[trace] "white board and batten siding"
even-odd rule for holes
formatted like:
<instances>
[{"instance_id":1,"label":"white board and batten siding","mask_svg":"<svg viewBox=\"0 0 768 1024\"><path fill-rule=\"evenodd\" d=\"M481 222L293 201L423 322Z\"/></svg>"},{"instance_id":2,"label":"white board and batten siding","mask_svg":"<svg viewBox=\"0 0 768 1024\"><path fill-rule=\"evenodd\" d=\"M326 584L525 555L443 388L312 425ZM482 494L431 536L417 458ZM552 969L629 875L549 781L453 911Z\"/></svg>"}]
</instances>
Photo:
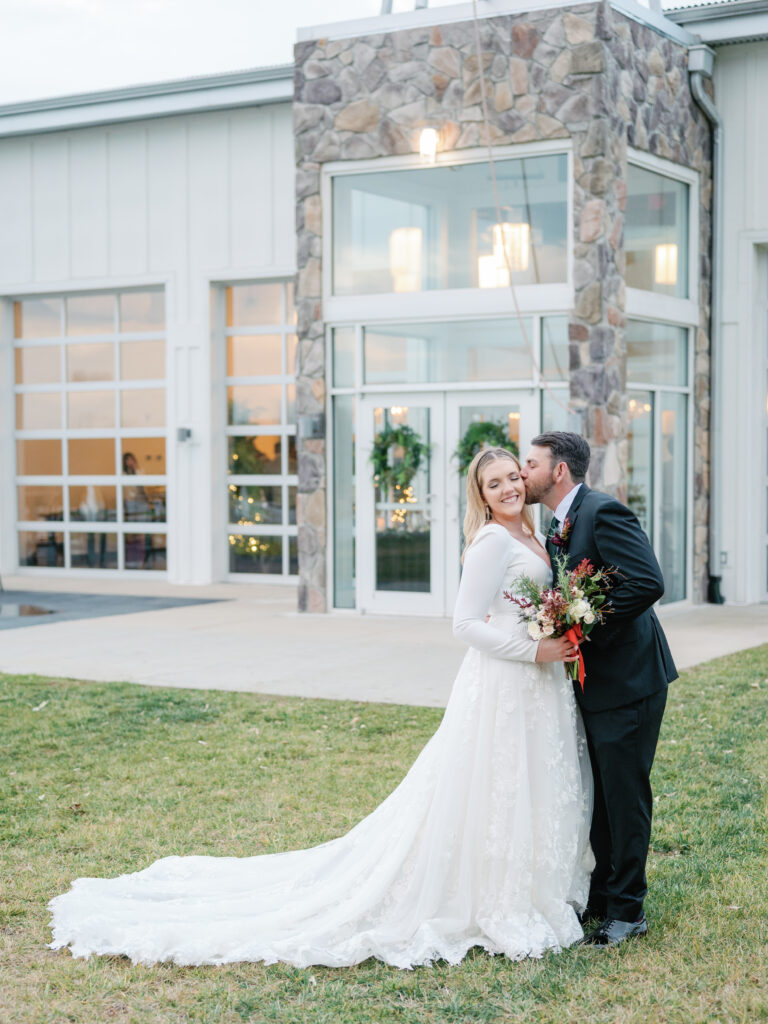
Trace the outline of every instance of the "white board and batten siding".
<instances>
[{"instance_id":1,"label":"white board and batten siding","mask_svg":"<svg viewBox=\"0 0 768 1024\"><path fill-rule=\"evenodd\" d=\"M222 424L214 422L211 388L214 362L210 313L210 283L291 276L295 273L294 165L291 103L188 114L0 139L0 293L2 297L161 285L166 289L167 353L169 515L169 579L178 582L206 582L219 575L213 561L214 503L209 498L217 459L223 457ZM5 303L2 336L2 406L13 406L9 303ZM2 568L14 566L15 542L8 520L13 504L5 501L2 508ZM2 480L13 480L13 451L8 437L2 447ZM176 427L191 427L192 442L176 444ZM10 418L3 415L3 434L10 426Z\"/></svg>"},{"instance_id":2,"label":"white board and batten siding","mask_svg":"<svg viewBox=\"0 0 768 1024\"><path fill-rule=\"evenodd\" d=\"M722 463L721 480L713 482L722 495L722 544L726 560L722 567L722 590L730 604L766 600L767 592L768 447L766 414L768 359L768 150L768 42L718 46L715 64L715 102L724 122L724 241L723 254Z\"/></svg>"}]
</instances>

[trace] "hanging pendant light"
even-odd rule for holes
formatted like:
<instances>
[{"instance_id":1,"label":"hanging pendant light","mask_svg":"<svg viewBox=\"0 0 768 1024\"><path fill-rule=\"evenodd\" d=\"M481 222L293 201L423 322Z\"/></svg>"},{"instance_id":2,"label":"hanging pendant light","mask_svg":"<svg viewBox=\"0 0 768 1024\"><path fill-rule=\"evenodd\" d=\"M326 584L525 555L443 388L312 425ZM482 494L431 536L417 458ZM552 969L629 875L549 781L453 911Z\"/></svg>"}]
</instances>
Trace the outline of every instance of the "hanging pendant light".
<instances>
[{"instance_id":1,"label":"hanging pendant light","mask_svg":"<svg viewBox=\"0 0 768 1024\"><path fill-rule=\"evenodd\" d=\"M406 292L421 291L422 242L423 234L421 229L416 227L401 227L393 230L389 238L389 258L390 270L393 280L393 291L398 292Z\"/></svg>"},{"instance_id":2,"label":"hanging pendant light","mask_svg":"<svg viewBox=\"0 0 768 1024\"><path fill-rule=\"evenodd\" d=\"M678 276L678 246L674 244L661 244L654 247L654 280L657 285L673 286L677 284Z\"/></svg>"},{"instance_id":3,"label":"hanging pendant light","mask_svg":"<svg viewBox=\"0 0 768 1024\"><path fill-rule=\"evenodd\" d=\"M510 272L522 272L528 270L530 247L530 225L525 222L517 223L503 222L492 227L493 254L478 257L478 286L482 288L508 287L510 283Z\"/></svg>"}]
</instances>

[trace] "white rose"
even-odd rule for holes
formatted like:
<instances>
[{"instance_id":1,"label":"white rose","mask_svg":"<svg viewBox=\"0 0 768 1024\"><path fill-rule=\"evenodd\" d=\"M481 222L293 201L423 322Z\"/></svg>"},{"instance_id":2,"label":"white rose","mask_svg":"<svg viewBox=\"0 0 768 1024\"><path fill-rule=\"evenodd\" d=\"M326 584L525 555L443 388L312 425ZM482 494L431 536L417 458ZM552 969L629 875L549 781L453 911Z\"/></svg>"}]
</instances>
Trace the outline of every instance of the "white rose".
<instances>
[{"instance_id":1,"label":"white rose","mask_svg":"<svg viewBox=\"0 0 768 1024\"><path fill-rule=\"evenodd\" d=\"M586 616L586 614L590 612L590 605L584 600L578 600L569 605L568 612L569 616L575 621L579 621Z\"/></svg>"},{"instance_id":2,"label":"white rose","mask_svg":"<svg viewBox=\"0 0 768 1024\"><path fill-rule=\"evenodd\" d=\"M543 635L548 637L553 635L555 629L554 625L550 623L543 627L542 628Z\"/></svg>"},{"instance_id":3,"label":"white rose","mask_svg":"<svg viewBox=\"0 0 768 1024\"><path fill-rule=\"evenodd\" d=\"M539 640L542 638L543 634L542 630L539 624L535 621L531 621L528 625L528 632L530 636L533 640Z\"/></svg>"},{"instance_id":4,"label":"white rose","mask_svg":"<svg viewBox=\"0 0 768 1024\"><path fill-rule=\"evenodd\" d=\"M584 616L583 620L585 624L590 624L594 623L595 619L594 613L590 609Z\"/></svg>"}]
</instances>

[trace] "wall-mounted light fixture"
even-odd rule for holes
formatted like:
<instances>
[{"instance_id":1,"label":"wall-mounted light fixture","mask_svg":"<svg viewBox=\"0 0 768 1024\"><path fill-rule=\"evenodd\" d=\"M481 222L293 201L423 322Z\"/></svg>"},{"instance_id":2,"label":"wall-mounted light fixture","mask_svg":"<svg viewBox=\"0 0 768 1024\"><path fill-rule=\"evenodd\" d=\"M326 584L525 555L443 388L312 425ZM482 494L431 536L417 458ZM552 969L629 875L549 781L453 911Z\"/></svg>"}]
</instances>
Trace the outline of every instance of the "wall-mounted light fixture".
<instances>
[{"instance_id":1,"label":"wall-mounted light fixture","mask_svg":"<svg viewBox=\"0 0 768 1024\"><path fill-rule=\"evenodd\" d=\"M427 162L434 164L436 160L439 138L437 130L433 128L425 128L421 130L419 140L419 151L422 158Z\"/></svg>"},{"instance_id":2,"label":"wall-mounted light fixture","mask_svg":"<svg viewBox=\"0 0 768 1024\"><path fill-rule=\"evenodd\" d=\"M422 241L423 234L420 227L401 227L393 230L389 237L389 256L390 270L393 280L393 291L398 292L409 292L421 290Z\"/></svg>"},{"instance_id":3,"label":"wall-mounted light fixture","mask_svg":"<svg viewBox=\"0 0 768 1024\"><path fill-rule=\"evenodd\" d=\"M678 246L672 243L656 245L654 251L654 279L656 284L671 286L676 285L678 278Z\"/></svg>"}]
</instances>

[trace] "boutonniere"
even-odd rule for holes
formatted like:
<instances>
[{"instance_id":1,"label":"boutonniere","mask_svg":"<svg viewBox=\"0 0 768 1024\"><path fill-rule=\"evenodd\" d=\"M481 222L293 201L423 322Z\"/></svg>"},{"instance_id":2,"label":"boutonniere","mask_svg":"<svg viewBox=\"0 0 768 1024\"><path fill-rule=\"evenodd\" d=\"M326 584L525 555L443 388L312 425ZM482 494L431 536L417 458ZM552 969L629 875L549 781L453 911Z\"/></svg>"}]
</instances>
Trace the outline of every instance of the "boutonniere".
<instances>
[{"instance_id":1,"label":"boutonniere","mask_svg":"<svg viewBox=\"0 0 768 1024\"><path fill-rule=\"evenodd\" d=\"M567 515L560 529L556 530L550 539L552 545L558 548L563 548L567 542L573 525Z\"/></svg>"}]
</instances>

